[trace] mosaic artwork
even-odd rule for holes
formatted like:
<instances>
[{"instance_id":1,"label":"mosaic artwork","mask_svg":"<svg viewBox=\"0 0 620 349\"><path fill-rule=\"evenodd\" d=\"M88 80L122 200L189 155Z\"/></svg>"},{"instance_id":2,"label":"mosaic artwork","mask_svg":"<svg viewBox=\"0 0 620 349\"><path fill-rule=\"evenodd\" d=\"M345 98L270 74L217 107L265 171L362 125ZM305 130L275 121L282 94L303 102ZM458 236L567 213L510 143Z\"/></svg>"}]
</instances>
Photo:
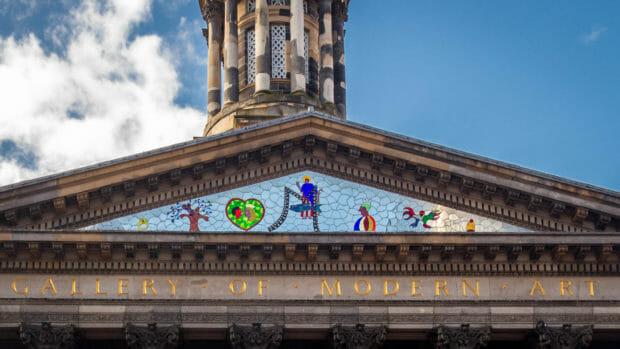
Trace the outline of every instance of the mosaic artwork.
<instances>
[{"instance_id":1,"label":"mosaic artwork","mask_svg":"<svg viewBox=\"0 0 620 349\"><path fill-rule=\"evenodd\" d=\"M306 171L219 193L180 202L96 224L83 229L141 231L210 231L241 232L245 231L272 232L409 232L521 232L527 230L510 224L465 212L448 207L313 172Z\"/></svg>"},{"instance_id":2,"label":"mosaic artwork","mask_svg":"<svg viewBox=\"0 0 620 349\"><path fill-rule=\"evenodd\" d=\"M230 200L226 206L226 213L228 218L231 222L233 224L239 228L244 230L248 230L257 225L263 219L265 210L263 205L259 200L253 199L244 200L236 198Z\"/></svg>"}]
</instances>

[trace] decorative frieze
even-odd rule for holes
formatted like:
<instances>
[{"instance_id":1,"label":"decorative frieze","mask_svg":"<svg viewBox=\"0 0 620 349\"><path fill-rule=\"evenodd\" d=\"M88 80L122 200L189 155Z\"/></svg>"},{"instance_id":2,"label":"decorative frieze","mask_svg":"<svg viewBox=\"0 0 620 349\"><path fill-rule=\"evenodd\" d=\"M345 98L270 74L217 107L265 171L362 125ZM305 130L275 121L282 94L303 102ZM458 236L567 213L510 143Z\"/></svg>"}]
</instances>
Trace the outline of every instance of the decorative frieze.
<instances>
[{"instance_id":1,"label":"decorative frieze","mask_svg":"<svg viewBox=\"0 0 620 349\"><path fill-rule=\"evenodd\" d=\"M88 208L89 206L89 196L88 192L77 193L76 197L79 209L84 210Z\"/></svg>"},{"instance_id":2,"label":"decorative frieze","mask_svg":"<svg viewBox=\"0 0 620 349\"><path fill-rule=\"evenodd\" d=\"M147 182L148 190L150 191L154 191L158 189L159 181L159 177L156 175L152 175L154 176L150 176L147 178Z\"/></svg>"},{"instance_id":3,"label":"decorative frieze","mask_svg":"<svg viewBox=\"0 0 620 349\"><path fill-rule=\"evenodd\" d=\"M581 207L577 207L573 216L572 220L577 223L580 223L584 221L587 217L589 213L589 210L586 208Z\"/></svg>"},{"instance_id":4,"label":"decorative frieze","mask_svg":"<svg viewBox=\"0 0 620 349\"><path fill-rule=\"evenodd\" d=\"M372 153L372 158L371 165L373 169L380 169L383 164L383 159L384 159L382 154L374 153L373 155Z\"/></svg>"},{"instance_id":5,"label":"decorative frieze","mask_svg":"<svg viewBox=\"0 0 620 349\"><path fill-rule=\"evenodd\" d=\"M329 338L333 349L377 349L383 346L387 337L387 330L386 326L368 327L362 324L358 324L353 327L344 326L339 323L331 328Z\"/></svg>"},{"instance_id":6,"label":"decorative frieze","mask_svg":"<svg viewBox=\"0 0 620 349\"><path fill-rule=\"evenodd\" d=\"M177 348L180 343L180 329L178 325L169 326L164 328L158 328L156 323L149 323L146 327L136 326L130 323L125 326L125 335L128 347L131 349L170 349Z\"/></svg>"},{"instance_id":7,"label":"decorative frieze","mask_svg":"<svg viewBox=\"0 0 620 349\"><path fill-rule=\"evenodd\" d=\"M513 261L517 260L519 256L522 251L522 246L518 245L508 248L507 257L509 261Z\"/></svg>"},{"instance_id":8,"label":"decorative frieze","mask_svg":"<svg viewBox=\"0 0 620 349\"><path fill-rule=\"evenodd\" d=\"M395 160L394 163L393 171L395 175L400 176L402 176L402 173L406 170L407 166L407 162L403 160Z\"/></svg>"},{"instance_id":9,"label":"decorative frieze","mask_svg":"<svg viewBox=\"0 0 620 349\"><path fill-rule=\"evenodd\" d=\"M242 326L234 324L229 328L228 335L230 344L233 349L274 349L279 348L283 338L283 330L282 326L263 327L260 323L255 323L250 326Z\"/></svg>"},{"instance_id":10,"label":"decorative frieze","mask_svg":"<svg viewBox=\"0 0 620 349\"><path fill-rule=\"evenodd\" d=\"M304 140L304 151L307 153L312 153L316 144L316 139L314 136L310 135L308 136L306 136Z\"/></svg>"},{"instance_id":11,"label":"decorative frieze","mask_svg":"<svg viewBox=\"0 0 620 349\"><path fill-rule=\"evenodd\" d=\"M125 194L126 197L131 197L135 195L135 185L136 187L135 181L127 181L123 183L123 190Z\"/></svg>"},{"instance_id":12,"label":"decorative frieze","mask_svg":"<svg viewBox=\"0 0 620 349\"><path fill-rule=\"evenodd\" d=\"M172 184L175 185L179 183L181 179L182 173L181 169L177 168L173 169L169 172L169 178Z\"/></svg>"},{"instance_id":13,"label":"decorative frieze","mask_svg":"<svg viewBox=\"0 0 620 349\"><path fill-rule=\"evenodd\" d=\"M29 212L31 219L35 220L39 220L41 218L41 214L42 214L40 205L33 205L29 207Z\"/></svg>"},{"instance_id":14,"label":"decorative frieze","mask_svg":"<svg viewBox=\"0 0 620 349\"><path fill-rule=\"evenodd\" d=\"M577 327L573 327L569 324L566 324L561 327L550 327L544 321L539 321L534 332L530 337L530 342L532 343L532 347L538 349L580 349L589 347L593 334L592 325Z\"/></svg>"},{"instance_id":15,"label":"decorative frieze","mask_svg":"<svg viewBox=\"0 0 620 349\"><path fill-rule=\"evenodd\" d=\"M104 202L110 201L112 194L112 186L105 186L100 189L100 193L102 198Z\"/></svg>"},{"instance_id":16,"label":"decorative frieze","mask_svg":"<svg viewBox=\"0 0 620 349\"><path fill-rule=\"evenodd\" d=\"M58 197L53 200L53 204L55 211L56 214L62 214L66 212L66 198L64 197Z\"/></svg>"},{"instance_id":17,"label":"decorative frieze","mask_svg":"<svg viewBox=\"0 0 620 349\"><path fill-rule=\"evenodd\" d=\"M19 327L19 337L24 346L28 349L72 349L78 347L78 336L76 328L71 324L60 327L54 327L48 322L42 322L41 326L22 323Z\"/></svg>"},{"instance_id":18,"label":"decorative frieze","mask_svg":"<svg viewBox=\"0 0 620 349\"><path fill-rule=\"evenodd\" d=\"M192 167L192 176L194 180L197 180L202 179L205 169L204 164L200 163L201 164L197 164Z\"/></svg>"},{"instance_id":19,"label":"decorative frieze","mask_svg":"<svg viewBox=\"0 0 620 349\"><path fill-rule=\"evenodd\" d=\"M490 184L485 184L484 187L484 189L482 193L483 197L488 200L492 199L495 194L496 194L497 190L497 186Z\"/></svg>"},{"instance_id":20,"label":"decorative frieze","mask_svg":"<svg viewBox=\"0 0 620 349\"><path fill-rule=\"evenodd\" d=\"M474 183L473 179L469 178L462 178L460 189L462 193L466 194L470 193L473 189L474 187Z\"/></svg>"},{"instance_id":21,"label":"decorative frieze","mask_svg":"<svg viewBox=\"0 0 620 349\"><path fill-rule=\"evenodd\" d=\"M536 212L538 208L542 205L542 198L538 196L531 196L529 201L528 204L528 210L532 212Z\"/></svg>"},{"instance_id":22,"label":"decorative frieze","mask_svg":"<svg viewBox=\"0 0 620 349\"><path fill-rule=\"evenodd\" d=\"M246 168L249 160L249 153L247 152L242 152L238 154L237 158L237 162L238 168Z\"/></svg>"},{"instance_id":23,"label":"decorative frieze","mask_svg":"<svg viewBox=\"0 0 620 349\"><path fill-rule=\"evenodd\" d=\"M495 260L496 257L500 250L500 246L496 245L490 245L492 246L487 246L485 250L485 259L490 260Z\"/></svg>"},{"instance_id":24,"label":"decorative frieze","mask_svg":"<svg viewBox=\"0 0 620 349\"><path fill-rule=\"evenodd\" d=\"M446 326L439 326L436 331L436 337L434 341L436 344L435 348L440 349L476 349L486 347L490 339L490 334L491 332L489 327L474 328L467 324L463 324L458 328L454 328Z\"/></svg>"}]
</instances>

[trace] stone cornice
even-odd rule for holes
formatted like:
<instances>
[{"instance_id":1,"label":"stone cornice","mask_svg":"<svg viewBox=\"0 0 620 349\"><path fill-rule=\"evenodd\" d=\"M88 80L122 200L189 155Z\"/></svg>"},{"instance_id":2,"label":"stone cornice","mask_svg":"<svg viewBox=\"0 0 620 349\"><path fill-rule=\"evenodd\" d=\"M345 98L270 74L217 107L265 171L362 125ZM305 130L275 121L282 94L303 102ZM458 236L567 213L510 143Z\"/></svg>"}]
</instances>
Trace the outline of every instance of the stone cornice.
<instances>
[{"instance_id":1,"label":"stone cornice","mask_svg":"<svg viewBox=\"0 0 620 349\"><path fill-rule=\"evenodd\" d=\"M221 272L241 273L256 271L277 271L281 273L304 273L309 270L320 272L411 273L434 274L443 272L473 274L582 274L586 273L613 274L619 272L620 237L616 234L594 233L586 235L550 233L483 233L459 234L455 233L425 234L294 233L203 233L163 232L159 233L70 231L52 232L0 231L0 270L13 271L17 270L32 271L71 270L146 271L163 272L178 271L181 264L186 271L211 270Z\"/></svg>"},{"instance_id":2,"label":"stone cornice","mask_svg":"<svg viewBox=\"0 0 620 349\"><path fill-rule=\"evenodd\" d=\"M147 209L192 196L209 194L299 171L311 170L419 198L537 230L562 230L567 231L617 229L620 201L617 193L582 185L574 186L566 181L557 182L553 177L508 165L332 118L309 114L263 125L182 144L50 178L7 187L0 191L0 224L22 226L36 229L83 226L96 221ZM162 199L149 200L153 193L171 194ZM254 177L251 170L264 172L268 174Z\"/></svg>"}]
</instances>

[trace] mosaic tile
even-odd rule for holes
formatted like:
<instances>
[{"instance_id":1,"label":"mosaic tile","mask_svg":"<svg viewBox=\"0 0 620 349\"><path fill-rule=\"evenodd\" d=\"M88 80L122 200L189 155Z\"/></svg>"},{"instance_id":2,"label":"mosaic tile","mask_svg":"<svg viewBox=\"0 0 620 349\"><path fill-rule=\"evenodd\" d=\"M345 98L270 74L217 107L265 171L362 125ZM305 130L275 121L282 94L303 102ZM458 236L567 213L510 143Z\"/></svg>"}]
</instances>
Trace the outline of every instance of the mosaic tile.
<instances>
[{"instance_id":1,"label":"mosaic tile","mask_svg":"<svg viewBox=\"0 0 620 349\"><path fill-rule=\"evenodd\" d=\"M495 232L519 232L527 230L517 226L450 208L446 206L420 200L313 172L306 171L215 194L184 201L100 223L84 228L90 230L165 231L207 231L230 232L254 231L295 232L350 232L354 231L395 232L461 232L472 231Z\"/></svg>"}]
</instances>

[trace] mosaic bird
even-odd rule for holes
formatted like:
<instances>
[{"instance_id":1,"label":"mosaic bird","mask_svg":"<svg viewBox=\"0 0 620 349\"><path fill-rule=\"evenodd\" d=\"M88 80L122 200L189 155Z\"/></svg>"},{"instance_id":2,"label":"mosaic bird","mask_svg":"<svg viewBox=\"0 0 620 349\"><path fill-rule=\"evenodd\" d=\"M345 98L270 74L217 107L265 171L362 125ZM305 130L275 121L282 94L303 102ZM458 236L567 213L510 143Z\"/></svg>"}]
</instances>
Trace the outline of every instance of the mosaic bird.
<instances>
[{"instance_id":1,"label":"mosaic bird","mask_svg":"<svg viewBox=\"0 0 620 349\"><path fill-rule=\"evenodd\" d=\"M433 221L438 219L441 212L438 210L434 210L427 214L426 215L424 211L420 211L420 213L419 213L422 217L423 227L426 228L433 228L427 224L429 220Z\"/></svg>"}]
</instances>

